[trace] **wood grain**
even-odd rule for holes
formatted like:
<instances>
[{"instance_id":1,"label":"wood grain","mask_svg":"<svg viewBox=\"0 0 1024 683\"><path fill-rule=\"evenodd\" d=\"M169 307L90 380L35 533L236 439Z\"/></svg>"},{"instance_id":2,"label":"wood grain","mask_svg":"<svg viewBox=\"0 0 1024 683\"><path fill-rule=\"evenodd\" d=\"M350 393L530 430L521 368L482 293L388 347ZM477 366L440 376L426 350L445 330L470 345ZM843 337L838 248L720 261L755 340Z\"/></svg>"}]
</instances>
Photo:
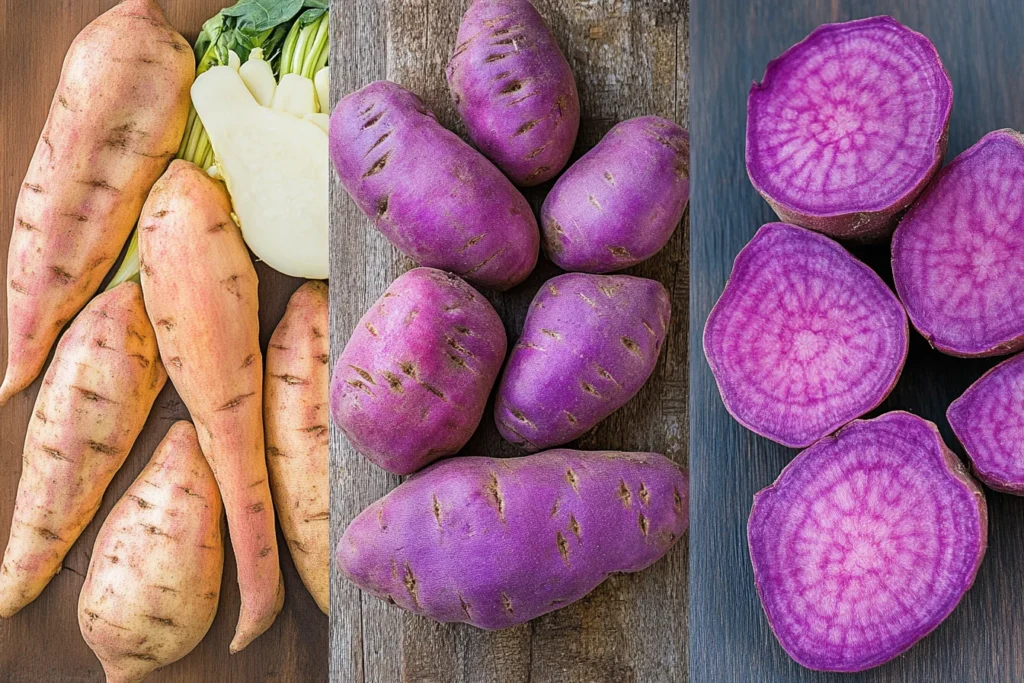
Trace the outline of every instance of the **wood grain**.
<instances>
[{"instance_id":1,"label":"wood grain","mask_svg":"<svg viewBox=\"0 0 1024 683\"><path fill-rule=\"evenodd\" d=\"M0 79L0 202L0 271L5 272L16 198L55 89L66 49L80 29L116 2L110 0L3 0L0 4L0 50L5 73ZM0 680L4 683L80 683L104 680L100 665L80 635L77 620L78 597L97 532L110 509L137 476L174 420L188 418L188 413L168 382L131 454L109 488L99 512L67 556L62 570L38 599L10 620L0 620ZM227 654L238 613L239 601L233 558L228 548L219 612L209 634L189 656L147 679L157 682L234 681L322 681L327 679L328 619L322 614L302 584L286 551L281 554L287 594L285 606L273 627L239 655ZM0 409L0 536L6 544L20 471L20 455L28 421L40 380ZM291 294L302 283L259 265L261 342L264 348ZM225 0L162 0L170 22L192 42L204 21L229 2ZM5 291L0 287L0 311L6 311ZM0 355L6 360L6 321ZM279 547L287 548L279 532Z\"/></svg>"},{"instance_id":2,"label":"wood grain","mask_svg":"<svg viewBox=\"0 0 1024 683\"><path fill-rule=\"evenodd\" d=\"M690 645L694 680L742 682L896 682L941 681L951 683L1018 681L1024 679L1024 631L1020 627L1019 595L1024 587L1024 503L1018 498L986 491L990 515L989 550L973 589L940 627L901 658L859 676L818 674L801 668L789 659L771 634L755 592L746 541L746 522L754 492L770 484L796 452L750 433L727 416L700 346L706 317L723 288L736 254L761 224L776 217L749 184L744 168L744 139L747 92L752 81L760 79L768 62L821 23L889 13L933 40L951 76L955 93L947 160L976 142L985 132L1004 127L1024 128L1024 90L1017 87L1024 58L1023 21L1019 3L1008 0L838 0L828 3L812 0L778 3L720 0L695 4L692 19L694 91L692 138L693 233L691 254L690 373L692 500L691 556L692 560ZM875 414L894 409L908 410L938 423L947 444L964 456L944 417L947 405L997 360L960 360L932 351L922 337L913 332L908 362L893 394ZM855 251L891 283L888 244Z\"/></svg>"},{"instance_id":3,"label":"wood grain","mask_svg":"<svg viewBox=\"0 0 1024 683\"><path fill-rule=\"evenodd\" d=\"M360 591L336 575L332 584L332 680L357 683L382 681L475 683L689 681L687 654L687 558L684 541L655 566L639 574L614 576L581 602L516 628L490 634L465 625L443 625L406 613ZM534 0L556 35L576 75L583 114L574 159L591 147L618 121L643 114L657 114L685 123L688 117L687 0L614 0L610 1ZM459 21L468 3L456 0L348 0L344 16L333 16L332 85L334 99L384 77L417 92L445 126L466 135L450 103L443 70L454 46ZM673 318L667 342L651 381L636 398L575 445L588 449L655 450L686 463L687 219L667 247L654 258L628 272L661 280L672 293ZM396 276L413 266L378 234L336 182L332 186L332 352L336 357L359 318ZM335 543L349 521L363 508L392 489L400 481L359 457L336 428L332 433L332 533ZM526 308L541 283L560 272L544 259L525 284L503 295L487 294L505 322L510 342L518 338ZM497 456L519 454L496 433L489 406L481 425L464 452ZM550 184L525 192L537 211Z\"/></svg>"}]
</instances>

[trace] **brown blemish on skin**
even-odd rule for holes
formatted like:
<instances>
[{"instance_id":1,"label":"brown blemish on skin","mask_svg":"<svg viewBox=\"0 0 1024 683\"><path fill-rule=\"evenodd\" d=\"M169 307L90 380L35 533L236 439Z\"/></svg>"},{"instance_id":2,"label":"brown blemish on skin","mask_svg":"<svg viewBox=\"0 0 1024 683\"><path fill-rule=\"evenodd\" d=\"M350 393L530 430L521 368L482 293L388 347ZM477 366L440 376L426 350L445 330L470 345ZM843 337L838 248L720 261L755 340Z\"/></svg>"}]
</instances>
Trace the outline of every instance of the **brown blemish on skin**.
<instances>
[{"instance_id":1,"label":"brown blemish on skin","mask_svg":"<svg viewBox=\"0 0 1024 683\"><path fill-rule=\"evenodd\" d=\"M405 565L405 573L403 577L403 583L414 604L418 608L420 608L418 596L418 590L417 581L408 561Z\"/></svg>"},{"instance_id":2,"label":"brown blemish on skin","mask_svg":"<svg viewBox=\"0 0 1024 683\"><path fill-rule=\"evenodd\" d=\"M647 518L641 513L638 519L639 527L644 537L648 537L649 527L649 522Z\"/></svg>"},{"instance_id":3,"label":"brown blemish on skin","mask_svg":"<svg viewBox=\"0 0 1024 683\"><path fill-rule=\"evenodd\" d=\"M539 166L533 171L525 177L525 181L530 181L534 179L549 170L549 166Z\"/></svg>"},{"instance_id":4,"label":"brown blemish on skin","mask_svg":"<svg viewBox=\"0 0 1024 683\"><path fill-rule=\"evenodd\" d=\"M442 530L442 511L441 506L435 493L432 500L432 506L433 514L436 520L437 524L438 530Z\"/></svg>"},{"instance_id":5,"label":"brown blemish on skin","mask_svg":"<svg viewBox=\"0 0 1024 683\"><path fill-rule=\"evenodd\" d=\"M116 193L121 192L118 188L103 180L92 180L88 181L80 181L93 188Z\"/></svg>"},{"instance_id":6,"label":"brown blemish on skin","mask_svg":"<svg viewBox=\"0 0 1024 683\"><path fill-rule=\"evenodd\" d=\"M110 456L115 456L120 454L120 449L114 446L93 440L86 441L88 447L92 450L99 453Z\"/></svg>"},{"instance_id":7,"label":"brown blemish on skin","mask_svg":"<svg viewBox=\"0 0 1024 683\"><path fill-rule=\"evenodd\" d=\"M631 259L632 255L626 248L619 246L613 246L608 248L610 252L614 257L622 259Z\"/></svg>"},{"instance_id":8,"label":"brown blemish on skin","mask_svg":"<svg viewBox=\"0 0 1024 683\"><path fill-rule=\"evenodd\" d=\"M501 94L510 94L519 91L523 86L522 82L518 80L513 80L503 87L499 92Z\"/></svg>"},{"instance_id":9,"label":"brown blemish on skin","mask_svg":"<svg viewBox=\"0 0 1024 683\"><path fill-rule=\"evenodd\" d=\"M378 200L376 208L376 217L378 220L382 219L387 212L389 204L389 197L390 196L386 195L379 200Z\"/></svg>"},{"instance_id":10,"label":"brown blemish on skin","mask_svg":"<svg viewBox=\"0 0 1024 683\"><path fill-rule=\"evenodd\" d=\"M566 472L566 479L567 481L576 493L579 493L579 481L577 476L573 470L570 467Z\"/></svg>"},{"instance_id":11,"label":"brown blemish on skin","mask_svg":"<svg viewBox=\"0 0 1024 683\"><path fill-rule=\"evenodd\" d=\"M148 534L153 535L161 536L169 538L174 538L159 528L153 525L141 524L143 528Z\"/></svg>"},{"instance_id":12,"label":"brown blemish on skin","mask_svg":"<svg viewBox=\"0 0 1024 683\"><path fill-rule=\"evenodd\" d=\"M579 297L588 305L593 308L596 308L596 303L591 299L581 292L578 292Z\"/></svg>"},{"instance_id":13,"label":"brown blemish on skin","mask_svg":"<svg viewBox=\"0 0 1024 683\"><path fill-rule=\"evenodd\" d=\"M587 393L599 398L601 398L600 392L592 385L586 382L581 380L580 383L580 387Z\"/></svg>"},{"instance_id":14,"label":"brown blemish on skin","mask_svg":"<svg viewBox=\"0 0 1024 683\"><path fill-rule=\"evenodd\" d=\"M458 595L460 602L461 608L467 618L471 618L470 611L470 606L464 599L460 592Z\"/></svg>"},{"instance_id":15,"label":"brown blemish on skin","mask_svg":"<svg viewBox=\"0 0 1024 683\"><path fill-rule=\"evenodd\" d=\"M480 234L473 237L464 244L458 251L463 252L474 246L482 240L485 236L485 234Z\"/></svg>"},{"instance_id":16,"label":"brown blemish on skin","mask_svg":"<svg viewBox=\"0 0 1024 683\"><path fill-rule=\"evenodd\" d=\"M656 337L657 335L655 331L651 325L646 321L642 321L642 323L648 332L651 335Z\"/></svg>"},{"instance_id":17,"label":"brown blemish on skin","mask_svg":"<svg viewBox=\"0 0 1024 683\"><path fill-rule=\"evenodd\" d=\"M402 382L399 376L389 371L383 371L382 374L388 383L391 390L401 393L405 392L402 383Z\"/></svg>"},{"instance_id":18,"label":"brown blemish on skin","mask_svg":"<svg viewBox=\"0 0 1024 683\"><path fill-rule=\"evenodd\" d=\"M487 483L484 490L489 500L498 512L499 519L503 522L506 522L504 512L505 506L505 502L501 492L499 482L495 473L491 472Z\"/></svg>"},{"instance_id":19,"label":"brown blemish on skin","mask_svg":"<svg viewBox=\"0 0 1024 683\"><path fill-rule=\"evenodd\" d=\"M605 178L610 184L615 185L615 181L613 176L610 171L605 171L604 176Z\"/></svg>"},{"instance_id":20,"label":"brown blemish on skin","mask_svg":"<svg viewBox=\"0 0 1024 683\"><path fill-rule=\"evenodd\" d=\"M638 494L641 501L644 506L649 505L650 499L650 493L643 482L641 482L639 488Z\"/></svg>"},{"instance_id":21,"label":"brown blemish on skin","mask_svg":"<svg viewBox=\"0 0 1024 683\"><path fill-rule=\"evenodd\" d=\"M377 123L382 117L384 112L380 111L365 122L363 124L361 127L364 130L371 127Z\"/></svg>"},{"instance_id":22,"label":"brown blemish on skin","mask_svg":"<svg viewBox=\"0 0 1024 683\"><path fill-rule=\"evenodd\" d=\"M545 150L548 145L546 144L533 150L527 154L524 158L528 160L534 158L540 154ZM544 170L547 170L548 167L539 167ZM533 172L537 174L537 171Z\"/></svg>"},{"instance_id":23,"label":"brown blemish on skin","mask_svg":"<svg viewBox=\"0 0 1024 683\"><path fill-rule=\"evenodd\" d=\"M142 368L148 368L152 362L146 357L140 353L133 353L128 356L132 358L138 361L138 362Z\"/></svg>"},{"instance_id":24,"label":"brown blemish on skin","mask_svg":"<svg viewBox=\"0 0 1024 683\"><path fill-rule=\"evenodd\" d=\"M44 527L35 527L35 530L38 535L45 540L50 541L58 541L62 540L58 534L51 530Z\"/></svg>"},{"instance_id":25,"label":"brown blemish on skin","mask_svg":"<svg viewBox=\"0 0 1024 683\"><path fill-rule=\"evenodd\" d=\"M567 541L560 531L556 531L556 543L560 555L567 566L571 566L569 556L569 546Z\"/></svg>"},{"instance_id":26,"label":"brown blemish on skin","mask_svg":"<svg viewBox=\"0 0 1024 683\"><path fill-rule=\"evenodd\" d=\"M257 502L250 505L245 509L251 514L256 514L262 512L264 509L264 504L261 502Z\"/></svg>"},{"instance_id":27,"label":"brown blemish on skin","mask_svg":"<svg viewBox=\"0 0 1024 683\"><path fill-rule=\"evenodd\" d=\"M375 337L378 336L378 331L371 323L367 322L364 326L371 335Z\"/></svg>"},{"instance_id":28,"label":"brown blemish on skin","mask_svg":"<svg viewBox=\"0 0 1024 683\"><path fill-rule=\"evenodd\" d=\"M171 358L166 362L170 365L178 369L182 368L183 364L182 359L178 356Z\"/></svg>"},{"instance_id":29,"label":"brown blemish on skin","mask_svg":"<svg viewBox=\"0 0 1024 683\"><path fill-rule=\"evenodd\" d=\"M272 552L272 548L270 546L266 546L259 551L259 556L262 557L266 557Z\"/></svg>"},{"instance_id":30,"label":"brown blemish on skin","mask_svg":"<svg viewBox=\"0 0 1024 683\"><path fill-rule=\"evenodd\" d=\"M322 435L328 431L326 425L312 425L302 429L303 432L314 435L318 437Z\"/></svg>"},{"instance_id":31,"label":"brown blemish on skin","mask_svg":"<svg viewBox=\"0 0 1024 683\"><path fill-rule=\"evenodd\" d=\"M256 359L256 354L251 354L246 357L241 366L243 369L250 366Z\"/></svg>"},{"instance_id":32,"label":"brown blemish on skin","mask_svg":"<svg viewBox=\"0 0 1024 683\"><path fill-rule=\"evenodd\" d=\"M65 461L72 461L62 451L56 448L45 446L41 446L40 450L56 460Z\"/></svg>"},{"instance_id":33,"label":"brown blemish on skin","mask_svg":"<svg viewBox=\"0 0 1024 683\"><path fill-rule=\"evenodd\" d=\"M514 615L514 610L512 602L510 597L503 591L500 593L503 607L508 614Z\"/></svg>"},{"instance_id":34,"label":"brown blemish on skin","mask_svg":"<svg viewBox=\"0 0 1024 683\"><path fill-rule=\"evenodd\" d=\"M382 156L362 175L362 179L368 178L376 174L384 169L388 161L391 152L389 150Z\"/></svg>"},{"instance_id":35,"label":"brown blemish on skin","mask_svg":"<svg viewBox=\"0 0 1024 683\"><path fill-rule=\"evenodd\" d=\"M58 266L50 266L49 269L59 283L60 284L65 285L74 282L75 278L70 272Z\"/></svg>"},{"instance_id":36,"label":"brown blemish on skin","mask_svg":"<svg viewBox=\"0 0 1024 683\"><path fill-rule=\"evenodd\" d=\"M91 390L75 385L71 387L80 394L84 400L100 403L105 403L116 404L117 402L101 395Z\"/></svg>"},{"instance_id":37,"label":"brown blemish on skin","mask_svg":"<svg viewBox=\"0 0 1024 683\"><path fill-rule=\"evenodd\" d=\"M581 532L582 530L580 525L574 516L570 514L570 528L572 532L577 539L578 543L582 541L581 536Z\"/></svg>"},{"instance_id":38,"label":"brown blemish on skin","mask_svg":"<svg viewBox=\"0 0 1024 683\"><path fill-rule=\"evenodd\" d=\"M561 340L562 337L560 333L546 328L542 328L541 333L545 334L545 335L557 340Z\"/></svg>"},{"instance_id":39,"label":"brown blemish on skin","mask_svg":"<svg viewBox=\"0 0 1024 683\"><path fill-rule=\"evenodd\" d=\"M488 56L484 59L484 63L492 63L504 59L512 53L497 53Z\"/></svg>"},{"instance_id":40,"label":"brown blemish on skin","mask_svg":"<svg viewBox=\"0 0 1024 683\"><path fill-rule=\"evenodd\" d=\"M279 375L272 375L272 377L281 381L290 386L301 385L305 385L309 384L309 381L300 377L288 374L281 374Z\"/></svg>"},{"instance_id":41,"label":"brown blemish on skin","mask_svg":"<svg viewBox=\"0 0 1024 683\"><path fill-rule=\"evenodd\" d=\"M249 398L255 395L255 392L250 392L235 397L216 409L220 411L232 410L238 407Z\"/></svg>"},{"instance_id":42,"label":"brown blemish on skin","mask_svg":"<svg viewBox=\"0 0 1024 683\"><path fill-rule=\"evenodd\" d=\"M26 182L23 185L24 188L29 190L35 193L43 193L44 189L39 185Z\"/></svg>"},{"instance_id":43,"label":"brown blemish on skin","mask_svg":"<svg viewBox=\"0 0 1024 683\"><path fill-rule=\"evenodd\" d=\"M155 506L153 504L138 496L133 494L128 494L126 497L136 502L139 508L144 509L151 509Z\"/></svg>"},{"instance_id":44,"label":"brown blemish on skin","mask_svg":"<svg viewBox=\"0 0 1024 683\"><path fill-rule=\"evenodd\" d=\"M615 378L607 370L600 366L595 366L598 374L601 378L611 382L617 385L620 385Z\"/></svg>"},{"instance_id":45,"label":"brown blemish on skin","mask_svg":"<svg viewBox=\"0 0 1024 683\"><path fill-rule=\"evenodd\" d=\"M173 330L176 324L173 318L162 318L156 322L156 326L160 327L164 327L165 330L169 331Z\"/></svg>"},{"instance_id":46,"label":"brown blemish on skin","mask_svg":"<svg viewBox=\"0 0 1024 683\"><path fill-rule=\"evenodd\" d=\"M532 120L525 123L519 127L512 137L517 137L524 134L528 132L536 126L539 122L539 120Z\"/></svg>"},{"instance_id":47,"label":"brown blemish on skin","mask_svg":"<svg viewBox=\"0 0 1024 683\"><path fill-rule=\"evenodd\" d=\"M617 496L623 504L625 508L629 509L632 505L632 494L624 480L620 480L620 484L617 492Z\"/></svg>"},{"instance_id":48,"label":"brown blemish on skin","mask_svg":"<svg viewBox=\"0 0 1024 683\"><path fill-rule=\"evenodd\" d=\"M638 343L635 341L627 337L622 337L621 340L622 345L632 354L638 357L642 357L642 352Z\"/></svg>"},{"instance_id":49,"label":"brown blemish on skin","mask_svg":"<svg viewBox=\"0 0 1024 683\"><path fill-rule=\"evenodd\" d=\"M346 384L370 396L373 396L373 392L365 383L360 380L346 380Z\"/></svg>"},{"instance_id":50,"label":"brown blemish on skin","mask_svg":"<svg viewBox=\"0 0 1024 683\"><path fill-rule=\"evenodd\" d=\"M379 137L377 141L370 147L364 155L364 157L367 156L376 148L381 144L391 135L391 131L389 130Z\"/></svg>"},{"instance_id":51,"label":"brown blemish on skin","mask_svg":"<svg viewBox=\"0 0 1024 683\"><path fill-rule=\"evenodd\" d=\"M211 234L221 232L227 230L230 224L226 222L219 222L208 228L206 232Z\"/></svg>"},{"instance_id":52,"label":"brown blemish on skin","mask_svg":"<svg viewBox=\"0 0 1024 683\"><path fill-rule=\"evenodd\" d=\"M678 490L674 488L673 491L674 511L678 514L681 514L682 510L682 498Z\"/></svg>"},{"instance_id":53,"label":"brown blemish on skin","mask_svg":"<svg viewBox=\"0 0 1024 683\"><path fill-rule=\"evenodd\" d=\"M25 230L30 232L34 231L38 231L36 227L23 219L19 217L16 221L17 226Z\"/></svg>"},{"instance_id":54,"label":"brown blemish on skin","mask_svg":"<svg viewBox=\"0 0 1024 683\"><path fill-rule=\"evenodd\" d=\"M28 294L29 290L23 285L17 281L12 279L9 283L10 288L16 292L22 294Z\"/></svg>"}]
</instances>

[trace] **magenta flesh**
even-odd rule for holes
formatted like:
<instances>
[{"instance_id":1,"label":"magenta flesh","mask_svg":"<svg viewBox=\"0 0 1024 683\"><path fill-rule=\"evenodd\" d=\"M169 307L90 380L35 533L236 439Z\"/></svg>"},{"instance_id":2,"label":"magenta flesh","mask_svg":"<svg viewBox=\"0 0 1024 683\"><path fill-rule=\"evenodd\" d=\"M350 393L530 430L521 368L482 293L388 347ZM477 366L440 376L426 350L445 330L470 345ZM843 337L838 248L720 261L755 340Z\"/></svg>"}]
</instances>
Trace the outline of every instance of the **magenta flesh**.
<instances>
[{"instance_id":1,"label":"magenta flesh","mask_svg":"<svg viewBox=\"0 0 1024 683\"><path fill-rule=\"evenodd\" d=\"M653 453L584 452L561 449L519 458L461 457L443 461L415 475L358 515L346 530L336 549L338 571L364 590L415 613L443 622L465 622L484 629L506 629L575 602L597 587L610 573L639 571L658 561L685 532L688 524L688 476L671 460Z\"/></svg>"},{"instance_id":2,"label":"magenta flesh","mask_svg":"<svg viewBox=\"0 0 1024 683\"><path fill-rule=\"evenodd\" d=\"M962 357L1003 355L1024 348L1024 188L1024 136L1010 129L989 133L945 167L902 220L892 240L892 258L895 287L915 327L939 351Z\"/></svg>"},{"instance_id":3,"label":"magenta flesh","mask_svg":"<svg viewBox=\"0 0 1024 683\"><path fill-rule=\"evenodd\" d=\"M908 351L909 327L902 305L877 274L828 237L791 225L776 223L764 225L738 255L725 290L709 316L704 333L704 351L728 411L738 421L755 432L789 447L805 447L879 405L893 388L901 372Z\"/></svg>"},{"instance_id":4,"label":"magenta flesh","mask_svg":"<svg viewBox=\"0 0 1024 683\"><path fill-rule=\"evenodd\" d=\"M976 474L985 484L994 489L1024 496L1024 354L1020 354L1002 363L986 373L948 407L947 418L954 432L964 447Z\"/></svg>"},{"instance_id":5,"label":"magenta flesh","mask_svg":"<svg viewBox=\"0 0 1024 683\"><path fill-rule=\"evenodd\" d=\"M823 25L769 64L761 83L754 83L749 94L745 158L750 181L783 220L842 239L873 240L890 234L897 214L907 208L936 172L945 152L953 95L950 80L931 41L887 16Z\"/></svg>"},{"instance_id":6,"label":"magenta flesh","mask_svg":"<svg viewBox=\"0 0 1024 683\"><path fill-rule=\"evenodd\" d=\"M799 664L814 670L855 672L878 666L898 656L937 627L950 614L973 583L987 546L987 510L982 490L967 474L957 457L945 446L934 424L905 412L891 412L872 420L854 422L799 454L783 471L773 485L756 494L748 523L748 538L756 588L772 630L787 653Z\"/></svg>"}]
</instances>

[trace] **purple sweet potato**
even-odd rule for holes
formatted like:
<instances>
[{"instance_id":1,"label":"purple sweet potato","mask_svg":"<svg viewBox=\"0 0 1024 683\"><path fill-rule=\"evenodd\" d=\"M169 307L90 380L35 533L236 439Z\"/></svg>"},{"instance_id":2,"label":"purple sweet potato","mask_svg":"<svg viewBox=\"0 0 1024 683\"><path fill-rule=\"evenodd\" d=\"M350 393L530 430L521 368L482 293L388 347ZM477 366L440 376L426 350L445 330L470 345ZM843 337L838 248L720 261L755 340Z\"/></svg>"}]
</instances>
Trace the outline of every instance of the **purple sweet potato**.
<instances>
[{"instance_id":1,"label":"purple sweet potato","mask_svg":"<svg viewBox=\"0 0 1024 683\"><path fill-rule=\"evenodd\" d=\"M703 347L726 408L737 421L757 433L789 447L805 447L878 406L891 391L899 377L908 352L909 328L905 311L888 286L871 270L831 239L796 226L774 223L763 226L737 257L729 281L709 317L704 332Z\"/></svg>"},{"instance_id":2,"label":"purple sweet potato","mask_svg":"<svg viewBox=\"0 0 1024 683\"><path fill-rule=\"evenodd\" d=\"M420 615L443 622L463 622L489 630L507 628L568 605L589 593L611 573L641 571L662 557L688 528L688 484L686 474L673 462L655 453L585 452L561 449L519 458L464 457L443 461L412 477L357 516L342 537L335 554L339 571L362 589Z\"/></svg>"},{"instance_id":3,"label":"purple sweet potato","mask_svg":"<svg viewBox=\"0 0 1024 683\"><path fill-rule=\"evenodd\" d=\"M579 99L573 74L553 35L541 16L528 0L474 0L463 18L457 37L457 46L445 72L456 109L467 127L470 138L479 150L498 166L517 186L531 186L550 180L565 166L573 149L579 126L580 112Z\"/></svg>"},{"instance_id":4,"label":"purple sweet potato","mask_svg":"<svg viewBox=\"0 0 1024 683\"><path fill-rule=\"evenodd\" d=\"M1024 496L1024 354L1020 354L994 367L967 389L965 393L952 403L947 410L947 418L957 437L963 445L977 475L989 488Z\"/></svg>"},{"instance_id":5,"label":"purple sweet potato","mask_svg":"<svg viewBox=\"0 0 1024 683\"><path fill-rule=\"evenodd\" d=\"M541 213L543 245L548 258L565 270L604 273L627 268L652 256L668 242L680 221L689 198L689 137L687 132L670 120L649 116L628 120L613 127L600 143L570 167L556 183L544 201Z\"/></svg>"},{"instance_id":6,"label":"purple sweet potato","mask_svg":"<svg viewBox=\"0 0 1024 683\"><path fill-rule=\"evenodd\" d=\"M748 539L756 587L772 630L787 653L799 664L814 670L854 672L881 665L906 651L940 624L949 615L973 583L987 545L987 510L983 492L965 471L959 460L944 444L934 424L905 412L891 412L872 420L854 422L799 454L784 470L773 485L756 494L748 525Z\"/></svg>"},{"instance_id":7,"label":"purple sweet potato","mask_svg":"<svg viewBox=\"0 0 1024 683\"><path fill-rule=\"evenodd\" d=\"M530 452L563 444L579 437L626 403L638 392L654 370L669 324L672 306L664 286L653 280L622 275L595 275L572 273L555 277L543 285L531 303L521 337L511 353L496 398L494 411L497 428L506 440Z\"/></svg>"},{"instance_id":8,"label":"purple sweet potato","mask_svg":"<svg viewBox=\"0 0 1024 683\"><path fill-rule=\"evenodd\" d=\"M749 95L746 141L746 165L751 182L782 220L843 239L874 240L890 235L898 214L909 206L938 169L946 149L949 119L953 97L951 82L931 41L888 16L824 25L768 65L762 82L753 84Z\"/></svg>"},{"instance_id":9,"label":"purple sweet potato","mask_svg":"<svg viewBox=\"0 0 1024 683\"><path fill-rule=\"evenodd\" d=\"M895 287L915 327L939 352L966 357L1003 355L1024 348L1024 221L1024 197L1020 189L1024 183L1024 135L1008 129L988 134L945 167L902 220L891 245Z\"/></svg>"},{"instance_id":10,"label":"purple sweet potato","mask_svg":"<svg viewBox=\"0 0 1024 683\"><path fill-rule=\"evenodd\" d=\"M539 252L539 230L529 203L497 168L458 136L442 127L418 96L393 83L379 80L340 100L330 121L330 153L341 183L359 207L392 244L420 265L451 271L473 283L496 290L506 290L523 281L535 267Z\"/></svg>"},{"instance_id":11,"label":"purple sweet potato","mask_svg":"<svg viewBox=\"0 0 1024 683\"><path fill-rule=\"evenodd\" d=\"M380 467L397 474L410 474L439 458L454 454L469 440L479 423L506 352L507 342L502 322L487 300L458 277L430 268L416 268L399 277L363 317L336 362L331 383L331 416L355 449Z\"/></svg>"}]
</instances>

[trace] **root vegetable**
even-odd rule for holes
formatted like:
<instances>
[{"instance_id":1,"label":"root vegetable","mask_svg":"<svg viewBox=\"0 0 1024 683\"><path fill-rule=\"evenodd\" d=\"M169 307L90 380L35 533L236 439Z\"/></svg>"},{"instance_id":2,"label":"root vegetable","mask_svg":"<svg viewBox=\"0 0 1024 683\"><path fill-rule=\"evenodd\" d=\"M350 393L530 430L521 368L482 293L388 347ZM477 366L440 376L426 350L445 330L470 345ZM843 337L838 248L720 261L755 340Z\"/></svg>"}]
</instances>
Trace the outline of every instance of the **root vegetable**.
<instances>
[{"instance_id":1,"label":"root vegetable","mask_svg":"<svg viewBox=\"0 0 1024 683\"><path fill-rule=\"evenodd\" d=\"M805 447L879 405L895 386L908 353L909 329L905 311L886 284L871 270L827 237L788 224L774 223L763 226L738 256L725 290L709 316L704 333L704 351L727 409L738 422L757 433L789 447Z\"/></svg>"},{"instance_id":2,"label":"root vegetable","mask_svg":"<svg viewBox=\"0 0 1024 683\"><path fill-rule=\"evenodd\" d=\"M29 385L38 375L60 330L94 294L127 240L149 190L174 155L186 123L194 65L189 45L168 23L154 0L126 0L90 23L75 39L68 51L50 111L19 194L9 255L7 281L8 364L0 395L0 405Z\"/></svg>"},{"instance_id":3,"label":"root vegetable","mask_svg":"<svg viewBox=\"0 0 1024 683\"><path fill-rule=\"evenodd\" d=\"M751 182L783 220L842 239L875 240L891 234L898 213L907 208L938 170L946 148L953 94L950 80L931 41L887 16L823 25L769 64L761 83L754 83L749 94L746 142L746 163Z\"/></svg>"},{"instance_id":4,"label":"root vegetable","mask_svg":"<svg viewBox=\"0 0 1024 683\"><path fill-rule=\"evenodd\" d=\"M284 596L266 462L262 410L262 355L259 347L257 277L240 232L230 216L230 201L224 187L190 162L174 161L152 190L138 227L142 284L148 313L153 321L160 352L173 383L194 420L202 449L216 478L227 515L230 537L238 569L241 609L230 651L238 652L270 626L283 605Z\"/></svg>"},{"instance_id":5,"label":"root vegetable","mask_svg":"<svg viewBox=\"0 0 1024 683\"><path fill-rule=\"evenodd\" d=\"M814 670L852 672L878 666L900 655L933 630L950 614L973 583L986 549L987 511L983 493L942 441L935 425L907 413L891 412L869 421L856 421L798 455L773 484L756 495L749 519L748 537L756 587L769 622L782 647L798 663Z\"/></svg>"},{"instance_id":6,"label":"root vegetable","mask_svg":"<svg viewBox=\"0 0 1024 683\"><path fill-rule=\"evenodd\" d=\"M573 603L595 589L610 573L639 571L659 560L688 528L688 484L686 475L675 463L658 454L553 450L541 454L509 459L462 457L443 461L412 477L357 516L341 538L336 555L339 572L364 590L413 612L442 622L465 622L484 629L505 629Z\"/></svg>"},{"instance_id":7,"label":"root vegetable","mask_svg":"<svg viewBox=\"0 0 1024 683\"><path fill-rule=\"evenodd\" d=\"M27 430L22 467L9 540L0 569L0 617L9 618L35 599L61 568L64 557L98 510L104 491L127 457L167 377L158 355L155 335L144 308L142 293L138 284L129 282L96 297L85 307L59 341L53 360L46 373Z\"/></svg>"}]
</instances>

